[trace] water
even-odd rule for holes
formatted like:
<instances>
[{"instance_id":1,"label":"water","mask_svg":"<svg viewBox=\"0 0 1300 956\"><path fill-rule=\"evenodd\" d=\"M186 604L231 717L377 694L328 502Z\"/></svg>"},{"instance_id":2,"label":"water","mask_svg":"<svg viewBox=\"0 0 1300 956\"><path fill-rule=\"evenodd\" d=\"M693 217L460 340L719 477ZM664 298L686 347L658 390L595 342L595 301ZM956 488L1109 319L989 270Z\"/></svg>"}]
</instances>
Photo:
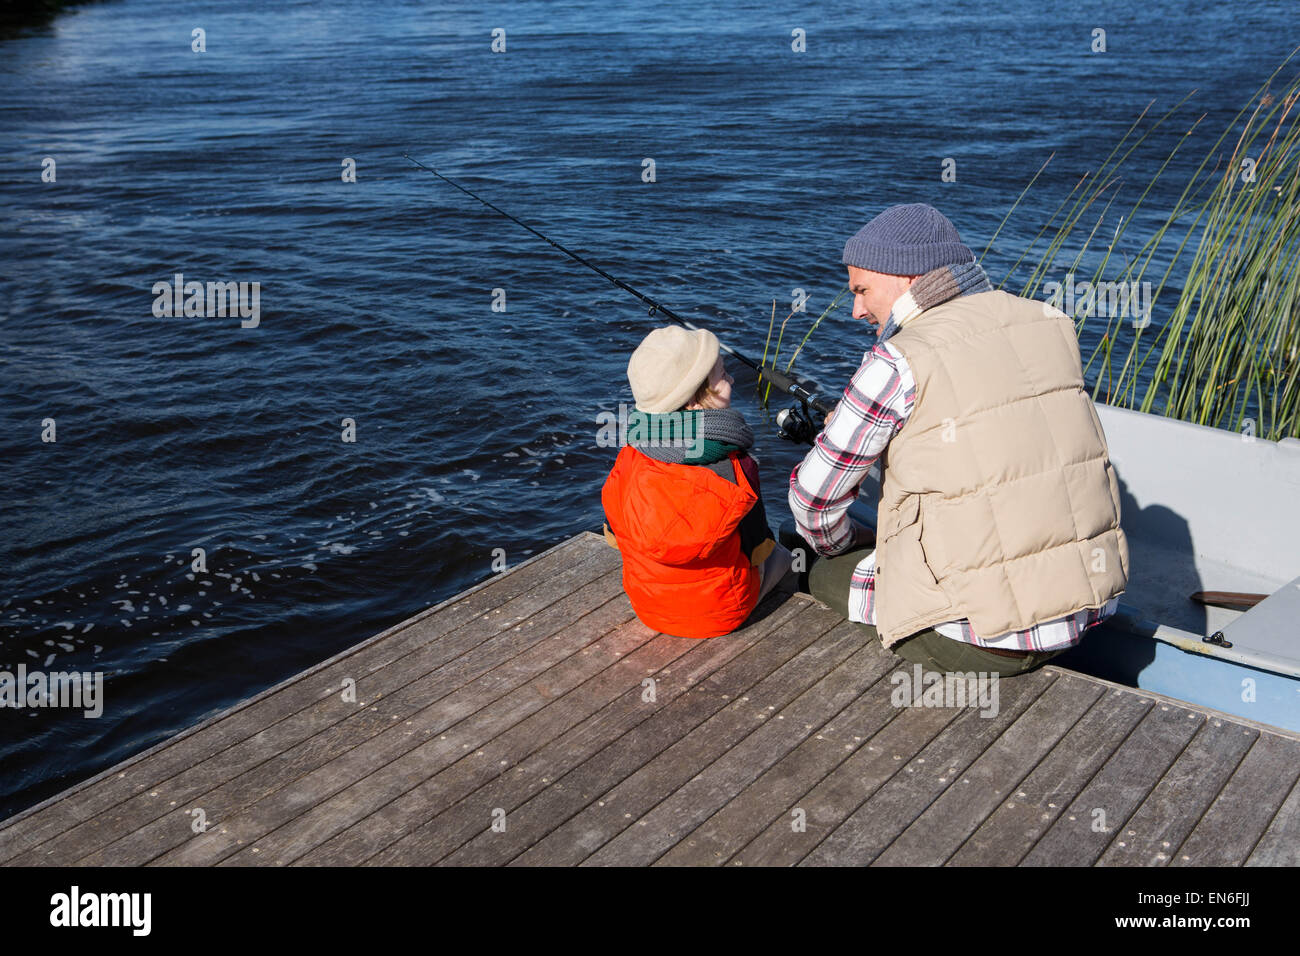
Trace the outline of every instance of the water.
<instances>
[{"instance_id":1,"label":"water","mask_svg":"<svg viewBox=\"0 0 1300 956\"><path fill-rule=\"evenodd\" d=\"M630 399L625 361L652 323L633 299L402 159L403 151L431 163L742 349L760 354L774 297L782 318L797 287L816 315L843 285L842 241L888 203L926 200L945 210L977 252L1048 153L1058 155L989 256L990 272L1005 269L1086 169L1094 168L1152 98L1164 109L1191 90L1215 135L1297 42L1292 2L1083 4L1062 15L1028 1L927 10L891 4L655 3L591 11L586 4L441 5L404 2L197 3L126 0L76 8L44 31L0 42L0 128L4 159L1 274L0 667L104 672L105 714L0 710L0 817L16 812L488 576L498 547L512 564L600 521L599 490L614 453L595 444L597 414ZM243 329L239 317L154 317L152 285L179 273L196 280L260 282L260 325ZM756 426L768 510L776 523L798 449L779 442L754 400L754 376L732 363L738 405ZM804 372L840 389L872 338L843 314L823 327L800 361ZM1168 209L1181 186L1171 181L1147 202ZM1088 50L1096 27L1108 31L1105 55ZM957 182L940 181L943 157L957 160ZM57 182L41 182L42 158L55 159ZM344 158L356 160L357 183L340 181ZM506 53L490 52L495 27L506 29ZM806 30L807 53L791 52L793 29ZM206 53L191 52L193 28L206 30ZM207 573L192 571L194 548L206 549ZM45 418L55 419L56 443L40 441ZM656 182L642 182L643 159L655 159ZM505 289L507 312L493 312L493 289ZM355 421L356 442L343 442L344 418Z\"/></svg>"}]
</instances>

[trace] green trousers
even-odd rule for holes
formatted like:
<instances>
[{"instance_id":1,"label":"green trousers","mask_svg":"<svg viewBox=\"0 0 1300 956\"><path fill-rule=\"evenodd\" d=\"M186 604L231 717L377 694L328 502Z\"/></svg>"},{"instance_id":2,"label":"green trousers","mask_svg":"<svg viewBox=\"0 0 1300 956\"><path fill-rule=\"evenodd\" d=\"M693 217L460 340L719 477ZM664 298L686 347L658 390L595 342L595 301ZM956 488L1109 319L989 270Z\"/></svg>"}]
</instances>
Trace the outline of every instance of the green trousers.
<instances>
[{"instance_id":1,"label":"green trousers","mask_svg":"<svg viewBox=\"0 0 1300 956\"><path fill-rule=\"evenodd\" d=\"M893 652L906 660L936 672L982 672L1010 676L1030 671L1059 654L1060 650L1031 653L1020 659L992 653L975 645L947 637L931 628L910 636L892 647ZM857 566L874 549L869 547L830 557L816 557L809 567L809 589L815 598L847 618L851 578ZM873 625L858 624L869 632L872 638L879 639L877 630Z\"/></svg>"}]
</instances>

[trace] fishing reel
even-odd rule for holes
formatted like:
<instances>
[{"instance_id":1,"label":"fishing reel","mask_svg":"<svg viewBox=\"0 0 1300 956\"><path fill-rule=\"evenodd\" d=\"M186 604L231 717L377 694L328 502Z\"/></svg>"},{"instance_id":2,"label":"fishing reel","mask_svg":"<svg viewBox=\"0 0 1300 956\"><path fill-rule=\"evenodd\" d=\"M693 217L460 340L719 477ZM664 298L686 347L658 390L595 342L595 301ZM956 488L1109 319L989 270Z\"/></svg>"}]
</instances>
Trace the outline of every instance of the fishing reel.
<instances>
[{"instance_id":1,"label":"fishing reel","mask_svg":"<svg viewBox=\"0 0 1300 956\"><path fill-rule=\"evenodd\" d=\"M797 444L812 444L819 430L813 419L811 410L807 401L801 401L780 411L775 418L780 437Z\"/></svg>"},{"instance_id":2,"label":"fishing reel","mask_svg":"<svg viewBox=\"0 0 1300 956\"><path fill-rule=\"evenodd\" d=\"M823 418L814 418L814 411L826 416L831 411L808 387L808 383L802 382L793 376L763 365L760 369L760 377L788 395L796 398L797 402L779 412L775 420L781 437L797 444L814 444L815 438L821 429Z\"/></svg>"}]
</instances>

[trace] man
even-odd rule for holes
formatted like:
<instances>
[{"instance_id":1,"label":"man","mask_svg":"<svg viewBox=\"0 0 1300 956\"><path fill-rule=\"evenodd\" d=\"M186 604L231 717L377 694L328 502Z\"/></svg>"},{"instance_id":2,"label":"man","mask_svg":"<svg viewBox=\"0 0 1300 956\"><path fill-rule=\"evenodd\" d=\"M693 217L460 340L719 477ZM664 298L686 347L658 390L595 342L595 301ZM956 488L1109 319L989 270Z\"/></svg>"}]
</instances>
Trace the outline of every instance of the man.
<instances>
[{"instance_id":1,"label":"man","mask_svg":"<svg viewBox=\"0 0 1300 956\"><path fill-rule=\"evenodd\" d=\"M890 206L847 241L843 255L854 299L853 316L873 324L879 334L812 449L790 476L789 501L799 533L821 557L809 568L809 589L820 601L875 630L885 646L909 661L940 671L1022 674L1077 643L1086 629L1113 613L1128 581L1128 548L1119 524L1119 493L1101 426L1084 385L1073 321L1051 306L995 290L948 218L926 204ZM877 532L855 525L846 513L876 459L883 466Z\"/></svg>"}]
</instances>

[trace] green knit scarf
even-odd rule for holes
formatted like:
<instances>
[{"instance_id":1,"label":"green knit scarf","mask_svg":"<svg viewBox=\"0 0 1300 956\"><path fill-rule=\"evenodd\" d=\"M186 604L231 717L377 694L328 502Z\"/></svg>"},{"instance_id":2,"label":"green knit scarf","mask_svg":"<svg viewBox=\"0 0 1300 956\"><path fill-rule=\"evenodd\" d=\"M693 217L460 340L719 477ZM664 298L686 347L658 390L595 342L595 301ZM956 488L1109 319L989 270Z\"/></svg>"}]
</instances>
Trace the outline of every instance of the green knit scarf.
<instances>
[{"instance_id":1,"label":"green knit scarf","mask_svg":"<svg viewBox=\"0 0 1300 956\"><path fill-rule=\"evenodd\" d=\"M654 414L633 410L628 414L627 443L655 460L676 464L708 465L723 460L735 451L747 451L753 444L753 435L742 414L734 409L696 409Z\"/></svg>"}]
</instances>

